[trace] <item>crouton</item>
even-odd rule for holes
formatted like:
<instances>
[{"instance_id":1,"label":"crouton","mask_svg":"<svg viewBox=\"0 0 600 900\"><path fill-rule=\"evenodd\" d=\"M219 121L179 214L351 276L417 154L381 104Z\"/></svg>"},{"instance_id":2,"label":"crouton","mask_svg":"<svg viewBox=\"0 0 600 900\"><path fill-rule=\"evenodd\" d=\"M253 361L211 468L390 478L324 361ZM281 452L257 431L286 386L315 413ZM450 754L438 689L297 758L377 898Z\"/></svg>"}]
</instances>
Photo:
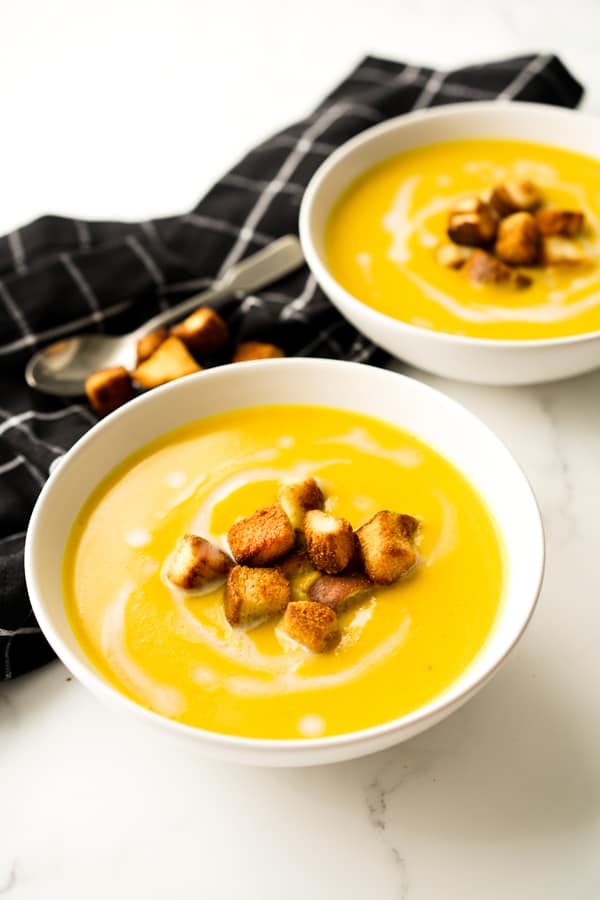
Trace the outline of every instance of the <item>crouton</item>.
<instances>
[{"instance_id":1,"label":"crouton","mask_svg":"<svg viewBox=\"0 0 600 900\"><path fill-rule=\"evenodd\" d=\"M229 328L219 313L209 307L201 307L181 322L171 328L171 334L180 339L193 354L209 354L217 352L226 344L229 338Z\"/></svg>"},{"instance_id":2,"label":"crouton","mask_svg":"<svg viewBox=\"0 0 600 900\"><path fill-rule=\"evenodd\" d=\"M354 546L353 553L346 567L340 574L349 575L364 574L362 555L361 555L359 543L355 532Z\"/></svg>"},{"instance_id":3,"label":"crouton","mask_svg":"<svg viewBox=\"0 0 600 900\"><path fill-rule=\"evenodd\" d=\"M300 530L303 526L305 513L310 509L323 509L324 499L322 491L313 477L308 477L301 480L291 481L282 483L279 488L278 497L280 503L294 528Z\"/></svg>"},{"instance_id":4,"label":"crouton","mask_svg":"<svg viewBox=\"0 0 600 900\"><path fill-rule=\"evenodd\" d=\"M292 600L304 600L308 598L308 593L313 582L320 577L320 573L314 568L305 550L297 548L277 563L277 568L280 569L291 584L292 596Z\"/></svg>"},{"instance_id":5,"label":"crouton","mask_svg":"<svg viewBox=\"0 0 600 900\"><path fill-rule=\"evenodd\" d=\"M436 255L436 259L439 264L446 268L459 269L465 264L472 252L471 248L466 246L462 246L452 243L444 243L437 248Z\"/></svg>"},{"instance_id":6,"label":"crouton","mask_svg":"<svg viewBox=\"0 0 600 900\"><path fill-rule=\"evenodd\" d=\"M541 195L536 185L526 180L508 180L494 187L490 199L490 203L495 212L502 218L516 212L523 211L530 211L536 208L541 202Z\"/></svg>"},{"instance_id":7,"label":"crouton","mask_svg":"<svg viewBox=\"0 0 600 900\"><path fill-rule=\"evenodd\" d=\"M240 362L284 357L285 353L280 348L273 344L254 341L250 341L239 344L232 358L232 362L236 363Z\"/></svg>"},{"instance_id":8,"label":"crouton","mask_svg":"<svg viewBox=\"0 0 600 900\"><path fill-rule=\"evenodd\" d=\"M199 588L219 578L226 576L233 565L233 561L217 547L201 537L193 534L187 534L178 541L167 571L167 577L176 586L186 590Z\"/></svg>"},{"instance_id":9,"label":"crouton","mask_svg":"<svg viewBox=\"0 0 600 900\"><path fill-rule=\"evenodd\" d=\"M500 223L494 249L496 254L502 261L512 265L531 265L536 263L539 256L541 236L535 218L528 212L516 212L503 219Z\"/></svg>"},{"instance_id":10,"label":"crouton","mask_svg":"<svg viewBox=\"0 0 600 900\"><path fill-rule=\"evenodd\" d=\"M408 514L395 513L393 514L396 518L396 525L399 531L407 540L412 541L415 539L420 527L420 523L418 519Z\"/></svg>"},{"instance_id":11,"label":"crouton","mask_svg":"<svg viewBox=\"0 0 600 900\"><path fill-rule=\"evenodd\" d=\"M536 213L536 221L542 235L549 236L554 236L573 237L577 235L582 231L584 224L584 216L582 212L576 211L552 208L539 209Z\"/></svg>"},{"instance_id":12,"label":"crouton","mask_svg":"<svg viewBox=\"0 0 600 900\"><path fill-rule=\"evenodd\" d=\"M138 340L136 346L136 365L139 365L151 356L168 337L168 333L166 328L160 327L148 333Z\"/></svg>"},{"instance_id":13,"label":"crouton","mask_svg":"<svg viewBox=\"0 0 600 900\"><path fill-rule=\"evenodd\" d=\"M476 284L497 284L507 282L511 279L512 273L510 267L495 258L495 257L483 250L477 249L472 255L465 266L465 271L470 280Z\"/></svg>"},{"instance_id":14,"label":"crouton","mask_svg":"<svg viewBox=\"0 0 600 900\"><path fill-rule=\"evenodd\" d=\"M516 271L513 275L512 282L516 288L520 289L524 289L529 287L533 284L533 280L531 277L524 273Z\"/></svg>"},{"instance_id":15,"label":"crouton","mask_svg":"<svg viewBox=\"0 0 600 900\"><path fill-rule=\"evenodd\" d=\"M236 562L244 565L257 566L268 566L287 554L294 547L296 533L280 505L276 504L256 511L252 515L237 522L229 529L228 536L229 545Z\"/></svg>"},{"instance_id":16,"label":"crouton","mask_svg":"<svg viewBox=\"0 0 600 900\"><path fill-rule=\"evenodd\" d=\"M130 373L123 366L116 366L101 369L94 372L87 377L85 384L85 388L88 399L94 410L101 416L106 415L133 398L134 394Z\"/></svg>"},{"instance_id":17,"label":"crouton","mask_svg":"<svg viewBox=\"0 0 600 900\"><path fill-rule=\"evenodd\" d=\"M308 591L309 599L322 604L338 612L353 600L364 594L368 590L373 588L373 584L367 576L360 574L355 575L322 575L313 582Z\"/></svg>"},{"instance_id":18,"label":"crouton","mask_svg":"<svg viewBox=\"0 0 600 900\"><path fill-rule=\"evenodd\" d=\"M310 573L316 572L305 550L293 550L291 553L278 561L277 566L284 574L290 580L296 577L300 577Z\"/></svg>"},{"instance_id":19,"label":"crouton","mask_svg":"<svg viewBox=\"0 0 600 900\"><path fill-rule=\"evenodd\" d=\"M309 601L294 601L287 605L283 619L283 629L291 638L300 643L315 653L321 653L333 647L339 638L339 632L336 614L334 610L320 603Z\"/></svg>"},{"instance_id":20,"label":"crouton","mask_svg":"<svg viewBox=\"0 0 600 900\"><path fill-rule=\"evenodd\" d=\"M388 510L379 512L357 530L365 572L372 581L378 584L391 584L415 565L417 556L412 540L415 533L412 522L417 521L411 518Z\"/></svg>"},{"instance_id":21,"label":"crouton","mask_svg":"<svg viewBox=\"0 0 600 900\"><path fill-rule=\"evenodd\" d=\"M251 568L238 565L231 569L227 579L224 600L224 609L226 618L231 625L245 626L281 613L291 600L291 591L289 583L281 571L276 568Z\"/></svg>"},{"instance_id":22,"label":"crouton","mask_svg":"<svg viewBox=\"0 0 600 900\"><path fill-rule=\"evenodd\" d=\"M547 236L542 238L542 258L544 263L548 265L569 265L580 264L586 262L587 258L584 252L577 242L570 239L558 236Z\"/></svg>"},{"instance_id":23,"label":"crouton","mask_svg":"<svg viewBox=\"0 0 600 900\"><path fill-rule=\"evenodd\" d=\"M458 202L451 210L448 221L448 235L455 244L474 246L484 246L491 243L496 235L497 225L497 218L491 206L479 197L471 197Z\"/></svg>"},{"instance_id":24,"label":"crouton","mask_svg":"<svg viewBox=\"0 0 600 900\"><path fill-rule=\"evenodd\" d=\"M335 517L319 510L310 510L305 514L304 529L309 558L316 569L329 574L336 574L346 568L353 556L355 549L355 537L351 524L344 519Z\"/></svg>"},{"instance_id":25,"label":"crouton","mask_svg":"<svg viewBox=\"0 0 600 900\"><path fill-rule=\"evenodd\" d=\"M134 370L133 375L136 381L143 387L148 389L190 374L201 371L200 367L189 353L185 345L176 337L170 336L162 343L154 353Z\"/></svg>"}]
</instances>

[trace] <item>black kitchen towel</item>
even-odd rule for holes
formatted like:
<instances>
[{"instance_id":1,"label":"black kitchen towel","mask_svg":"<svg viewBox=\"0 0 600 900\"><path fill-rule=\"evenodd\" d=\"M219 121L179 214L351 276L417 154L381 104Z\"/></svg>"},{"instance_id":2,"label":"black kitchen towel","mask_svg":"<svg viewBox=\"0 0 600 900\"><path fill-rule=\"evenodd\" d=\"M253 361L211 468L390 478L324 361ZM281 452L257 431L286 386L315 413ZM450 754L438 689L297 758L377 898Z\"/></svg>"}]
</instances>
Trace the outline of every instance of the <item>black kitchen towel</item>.
<instances>
[{"instance_id":1,"label":"black kitchen towel","mask_svg":"<svg viewBox=\"0 0 600 900\"><path fill-rule=\"evenodd\" d=\"M47 215L0 239L0 679L9 679L45 663L53 656L33 617L26 593L23 569L24 534L35 501L53 460L65 451L97 420L86 404L53 399L28 389L22 374L32 351L64 335L93 330L120 333L134 328L159 311L206 286L227 267L282 235L297 230L298 209L304 188L321 162L345 140L380 121L416 109L460 101L514 99L573 107L580 101L583 89L555 56L537 54L444 72L368 57L308 116L259 145L219 181L190 213L141 223L90 222ZM266 339L281 345L289 355L324 356L379 364L386 357L347 324L331 306L306 268L256 296L233 299L218 305L230 323L235 339Z\"/></svg>"}]
</instances>

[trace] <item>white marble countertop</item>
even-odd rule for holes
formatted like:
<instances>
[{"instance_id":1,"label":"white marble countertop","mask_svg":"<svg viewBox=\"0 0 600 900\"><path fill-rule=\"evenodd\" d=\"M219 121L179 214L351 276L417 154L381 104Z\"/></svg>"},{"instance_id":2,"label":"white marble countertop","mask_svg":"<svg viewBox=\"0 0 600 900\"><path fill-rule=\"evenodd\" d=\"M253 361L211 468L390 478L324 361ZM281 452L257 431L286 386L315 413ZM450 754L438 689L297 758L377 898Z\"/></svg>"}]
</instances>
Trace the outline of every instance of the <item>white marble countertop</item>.
<instances>
[{"instance_id":1,"label":"white marble countertop","mask_svg":"<svg viewBox=\"0 0 600 900\"><path fill-rule=\"evenodd\" d=\"M518 389L485 389L414 374L464 403L493 428L515 453L537 492L547 530L548 568L540 604L525 638L490 686L443 724L398 748L356 762L305 770L244 769L208 761L103 708L56 663L0 689L0 777L1 781L0 892L15 900L125 898L305 898L396 900L597 900L600 896L600 677L599 628L600 372L560 384ZM256 140L302 114L366 52L442 66L540 49L556 51L588 87L587 108L600 113L600 70L597 63L600 8L596 0L572 0L568 5L502 0L493 2L369 0L356 9L339 0L290 5L272 0L203 2L114 0L92 5L70 0L3 4L0 64L6 134L2 144L0 232L48 211L92 218L142 218L188 208L217 175Z\"/></svg>"}]
</instances>

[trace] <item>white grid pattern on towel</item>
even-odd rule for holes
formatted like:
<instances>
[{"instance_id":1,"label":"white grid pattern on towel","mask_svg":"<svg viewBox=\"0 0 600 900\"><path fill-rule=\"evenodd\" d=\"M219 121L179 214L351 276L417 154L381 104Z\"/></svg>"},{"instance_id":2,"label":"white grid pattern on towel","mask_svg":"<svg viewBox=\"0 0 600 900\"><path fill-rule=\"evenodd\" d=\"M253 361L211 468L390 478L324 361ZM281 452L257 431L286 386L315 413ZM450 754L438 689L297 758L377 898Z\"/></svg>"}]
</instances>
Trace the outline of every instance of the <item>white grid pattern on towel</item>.
<instances>
[{"instance_id":1,"label":"white grid pattern on towel","mask_svg":"<svg viewBox=\"0 0 600 900\"><path fill-rule=\"evenodd\" d=\"M548 55L543 54L535 57L514 79L498 96L498 100L502 101L515 99L532 80L536 75L540 74L547 65L549 61Z\"/></svg>"},{"instance_id":2,"label":"white grid pattern on towel","mask_svg":"<svg viewBox=\"0 0 600 900\"><path fill-rule=\"evenodd\" d=\"M12 354L16 351L33 346L51 339L64 336L82 329L86 328L97 321L97 313L92 313L59 326L43 330L36 333L30 333L19 339L0 345L0 356ZM131 307L131 301L123 301L108 307L104 307L101 312L101 317L103 322Z\"/></svg>"},{"instance_id":3,"label":"white grid pattern on towel","mask_svg":"<svg viewBox=\"0 0 600 900\"><path fill-rule=\"evenodd\" d=\"M380 70L366 67L356 74L356 79L377 85L394 85L412 83L424 89L432 77L423 73L419 69L409 67L393 79L386 78ZM434 72L433 75L439 83L436 93L449 99L470 100L487 100L496 99L497 94L492 91L479 88L459 82L452 82L448 83L445 79L448 73Z\"/></svg>"},{"instance_id":4,"label":"white grid pattern on towel","mask_svg":"<svg viewBox=\"0 0 600 900\"><path fill-rule=\"evenodd\" d=\"M85 252L91 248L92 242L90 229L87 222L80 220L74 220L73 223L80 249Z\"/></svg>"},{"instance_id":5,"label":"white grid pattern on towel","mask_svg":"<svg viewBox=\"0 0 600 900\"><path fill-rule=\"evenodd\" d=\"M45 412L33 410L29 410L16 414L12 414L0 407L0 415L5 418L0 423L0 436L11 429L20 426L25 422L30 420L49 421L63 419L74 414L81 415L82 407L78 404L72 404L67 407L58 410ZM57 447L56 452L65 453L65 448ZM88 413L90 421L94 421L92 416Z\"/></svg>"},{"instance_id":6,"label":"white grid pattern on towel","mask_svg":"<svg viewBox=\"0 0 600 900\"><path fill-rule=\"evenodd\" d=\"M11 416L10 412L0 406L0 416L6 417L0 425L0 436L12 429L18 430L27 437L29 442L44 448L51 453L57 455L61 455L65 452L65 448L54 444L39 437L33 431L26 423L30 418L41 418L38 413L36 417L30 414L34 411L29 411L18 416ZM61 414L58 418L64 418Z\"/></svg>"},{"instance_id":7,"label":"white grid pattern on towel","mask_svg":"<svg viewBox=\"0 0 600 900\"><path fill-rule=\"evenodd\" d=\"M15 230L8 235L8 240L13 259L15 271L19 274L24 274L27 270L27 266L24 245L19 231Z\"/></svg>"},{"instance_id":8,"label":"white grid pattern on towel","mask_svg":"<svg viewBox=\"0 0 600 900\"><path fill-rule=\"evenodd\" d=\"M89 307L91 311L91 321L97 324L102 324L104 321L104 315L95 293L88 280L86 279L81 270L76 264L68 253L60 253L59 257L65 268L75 283Z\"/></svg>"},{"instance_id":9,"label":"white grid pattern on towel","mask_svg":"<svg viewBox=\"0 0 600 900\"><path fill-rule=\"evenodd\" d=\"M311 151L315 140L338 118L346 113L366 115L376 121L381 120L381 114L362 105L340 103L324 109L301 135L283 162L275 176L264 188L243 224L238 238L224 260L219 271L219 278L231 266L238 262L246 250L250 240L274 196L280 192L296 169L301 160Z\"/></svg>"},{"instance_id":10,"label":"white grid pattern on towel","mask_svg":"<svg viewBox=\"0 0 600 900\"><path fill-rule=\"evenodd\" d=\"M32 334L27 324L25 317L18 306L13 299L11 294L3 281L0 281L0 296L9 314L15 323L18 329L25 338L31 338Z\"/></svg>"},{"instance_id":11,"label":"white grid pattern on towel","mask_svg":"<svg viewBox=\"0 0 600 900\"><path fill-rule=\"evenodd\" d=\"M184 221L189 224L197 227L201 229L213 230L237 238L243 233L244 237L248 243L252 241L258 245L265 246L276 238L271 235L267 235L255 230L255 232L243 226L240 228L224 220L221 220L195 213L190 213L184 216Z\"/></svg>"}]
</instances>

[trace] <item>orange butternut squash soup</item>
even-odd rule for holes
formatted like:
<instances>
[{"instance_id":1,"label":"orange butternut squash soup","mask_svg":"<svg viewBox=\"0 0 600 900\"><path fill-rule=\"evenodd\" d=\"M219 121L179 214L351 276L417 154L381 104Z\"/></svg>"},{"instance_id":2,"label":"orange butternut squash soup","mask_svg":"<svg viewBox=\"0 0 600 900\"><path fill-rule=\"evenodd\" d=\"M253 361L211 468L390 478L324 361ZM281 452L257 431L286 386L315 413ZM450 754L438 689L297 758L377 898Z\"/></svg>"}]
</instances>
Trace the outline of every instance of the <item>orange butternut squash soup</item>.
<instances>
[{"instance_id":1,"label":"orange butternut squash soup","mask_svg":"<svg viewBox=\"0 0 600 900\"><path fill-rule=\"evenodd\" d=\"M66 607L74 632L89 658L112 685L143 706L172 719L215 732L272 739L333 735L381 724L416 709L446 689L471 663L492 631L503 595L505 564L502 543L494 521L476 491L452 465L413 436L382 421L336 409L300 405L256 407L210 417L168 433L124 461L92 493L75 522L65 550L63 576ZM218 566L232 552L244 556L245 565L230 570L226 589L224 576L187 590L179 586L198 571L182 536L194 534ZM305 539L280 491L293 480L312 485L313 502L304 504L322 509L305 515ZM353 562L330 553L338 531L344 540L367 521L372 524L355 538L358 552ZM340 566L355 574L349 603L337 606L327 595L331 586L349 583ZM258 617L243 618L253 596L240 594L264 583L275 591L257 596ZM289 566L290 556L299 550L304 566ZM317 619L303 619L307 607L318 610ZM288 528L297 550L289 550ZM269 562L265 550L281 558ZM402 535L392 533L399 522Z\"/></svg>"},{"instance_id":2,"label":"orange butternut squash soup","mask_svg":"<svg viewBox=\"0 0 600 900\"><path fill-rule=\"evenodd\" d=\"M554 147L512 140L470 139L430 145L398 154L369 170L346 190L331 213L325 233L326 258L332 275L350 294L373 309L415 326L453 334L494 339L536 339L561 337L600 330L600 162L590 157ZM461 227L451 227L452 211L461 219ZM483 231L472 230L475 223L483 221Z\"/></svg>"}]
</instances>

